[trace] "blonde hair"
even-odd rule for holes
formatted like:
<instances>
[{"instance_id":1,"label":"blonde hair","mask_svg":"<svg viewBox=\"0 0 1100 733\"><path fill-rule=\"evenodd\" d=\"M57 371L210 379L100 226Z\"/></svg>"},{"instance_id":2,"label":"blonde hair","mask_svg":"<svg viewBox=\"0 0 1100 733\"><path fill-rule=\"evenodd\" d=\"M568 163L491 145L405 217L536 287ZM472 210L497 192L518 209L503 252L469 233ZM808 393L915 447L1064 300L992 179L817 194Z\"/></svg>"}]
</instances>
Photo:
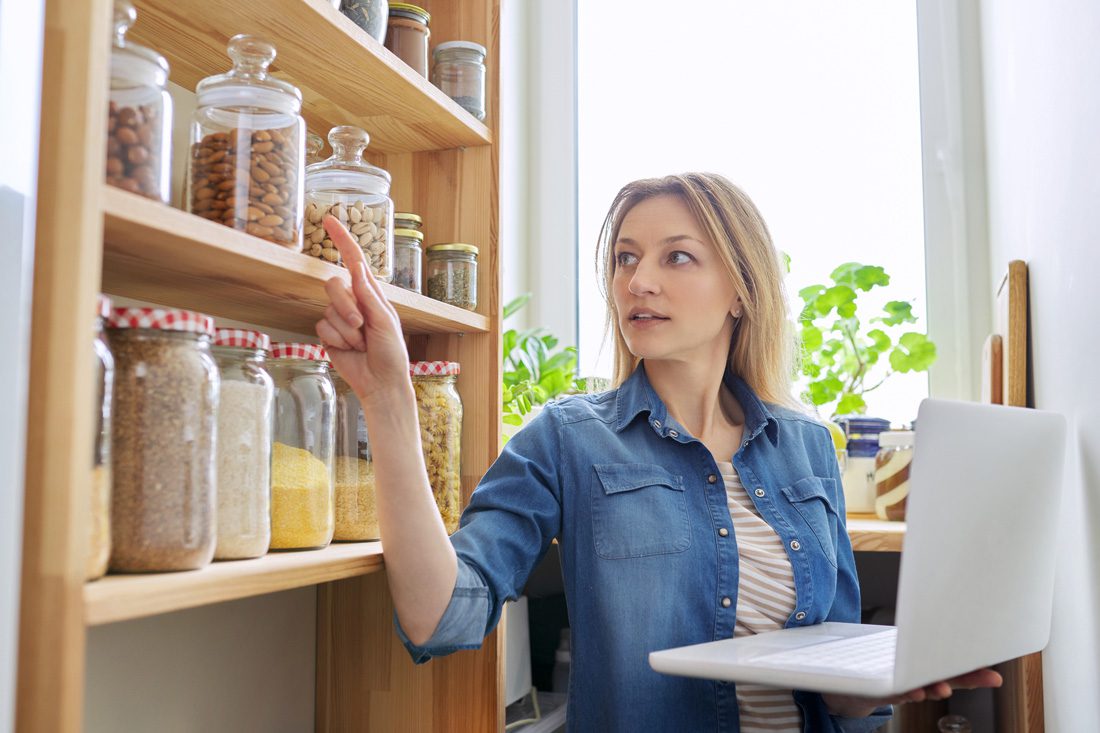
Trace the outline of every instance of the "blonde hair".
<instances>
[{"instance_id":1,"label":"blonde hair","mask_svg":"<svg viewBox=\"0 0 1100 733\"><path fill-rule=\"evenodd\" d=\"M602 286L608 309L607 329L614 333L614 386L620 386L638 366L640 359L631 353L620 329L613 296L612 282L616 267L614 249L624 218L634 206L650 198L667 195L677 196L686 204L716 249L742 302L742 316L737 320L731 339L727 368L746 382L761 400L801 410L805 409L792 395L792 378L796 349L788 314L780 256L773 244L766 224L755 205L743 191L719 174L696 172L635 181L624 186L615 197L601 229L596 264L602 273Z\"/></svg>"}]
</instances>

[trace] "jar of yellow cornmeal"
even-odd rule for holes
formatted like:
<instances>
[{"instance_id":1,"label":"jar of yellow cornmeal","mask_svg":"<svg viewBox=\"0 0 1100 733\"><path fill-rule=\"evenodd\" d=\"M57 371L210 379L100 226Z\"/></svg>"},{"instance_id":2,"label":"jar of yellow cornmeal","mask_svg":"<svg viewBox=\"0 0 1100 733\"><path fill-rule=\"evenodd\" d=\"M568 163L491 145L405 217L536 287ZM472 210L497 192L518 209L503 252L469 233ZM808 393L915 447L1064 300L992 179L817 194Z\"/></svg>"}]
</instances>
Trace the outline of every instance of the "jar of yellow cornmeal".
<instances>
[{"instance_id":1,"label":"jar of yellow cornmeal","mask_svg":"<svg viewBox=\"0 0 1100 733\"><path fill-rule=\"evenodd\" d=\"M458 529L460 513L461 479L461 441L463 408L456 386L456 380L461 368L457 362L424 361L410 363L410 371L417 399L422 447L431 488L448 534Z\"/></svg>"},{"instance_id":2,"label":"jar of yellow cornmeal","mask_svg":"<svg viewBox=\"0 0 1100 733\"><path fill-rule=\"evenodd\" d=\"M335 526L334 541L357 541L376 540L380 538L376 508L373 461L361 404L351 387L338 375L333 374L333 380L336 390L335 504Z\"/></svg>"},{"instance_id":3,"label":"jar of yellow cornmeal","mask_svg":"<svg viewBox=\"0 0 1100 733\"><path fill-rule=\"evenodd\" d=\"M329 372L328 356L321 346L313 344L274 343L268 367L275 384L275 422L273 432L271 514L271 549L278 550L323 548L332 541L334 530L334 459L336 394Z\"/></svg>"}]
</instances>

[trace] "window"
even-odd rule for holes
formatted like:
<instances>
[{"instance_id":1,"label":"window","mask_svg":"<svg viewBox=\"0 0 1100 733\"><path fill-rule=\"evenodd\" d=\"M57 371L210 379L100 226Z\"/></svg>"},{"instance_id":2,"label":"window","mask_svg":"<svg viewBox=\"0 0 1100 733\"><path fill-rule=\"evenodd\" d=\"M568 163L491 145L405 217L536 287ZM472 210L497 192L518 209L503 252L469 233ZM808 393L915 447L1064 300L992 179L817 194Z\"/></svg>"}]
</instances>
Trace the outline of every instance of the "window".
<instances>
[{"instance_id":1,"label":"window","mask_svg":"<svg viewBox=\"0 0 1100 733\"><path fill-rule=\"evenodd\" d=\"M849 260L883 266L891 277L890 287L860 296L860 312L879 309L887 300L912 300L917 330L927 331L917 12L912 2L860 0L823 4L809 0L714 2L675 7L649 0L606 0L577 3L578 286L579 344L582 374L610 375L611 349L603 345L603 306L593 264L596 239L608 205L621 185L633 179L689 170L709 170L723 174L746 191L762 211L778 247L793 259L787 287L793 309L799 309L798 291L810 283L826 283L833 268ZM914 419L918 401L929 393L926 374L893 375L881 388L867 395L869 412L901 423Z\"/></svg>"}]
</instances>

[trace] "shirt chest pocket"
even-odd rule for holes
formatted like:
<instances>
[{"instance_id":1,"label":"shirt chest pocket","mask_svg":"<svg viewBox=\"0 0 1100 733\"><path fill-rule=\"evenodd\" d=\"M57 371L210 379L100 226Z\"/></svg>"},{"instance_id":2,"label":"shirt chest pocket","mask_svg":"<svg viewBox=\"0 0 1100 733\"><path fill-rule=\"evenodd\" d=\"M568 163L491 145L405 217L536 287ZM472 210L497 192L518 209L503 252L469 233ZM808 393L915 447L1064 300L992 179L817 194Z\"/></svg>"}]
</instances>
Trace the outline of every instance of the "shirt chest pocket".
<instances>
[{"instance_id":1,"label":"shirt chest pocket","mask_svg":"<svg viewBox=\"0 0 1100 733\"><path fill-rule=\"evenodd\" d=\"M599 557L606 559L621 559L683 552L691 546L691 535L682 476L673 474L658 465L617 463L594 465L598 480L593 483L591 493L591 514L595 549Z\"/></svg>"},{"instance_id":2,"label":"shirt chest pocket","mask_svg":"<svg viewBox=\"0 0 1100 733\"><path fill-rule=\"evenodd\" d=\"M825 555L833 567L837 566L836 547L838 524L837 511L832 498L837 491L835 479L812 476L800 480L788 487L783 487L781 491L794 509L797 517L800 517L816 537Z\"/></svg>"}]
</instances>

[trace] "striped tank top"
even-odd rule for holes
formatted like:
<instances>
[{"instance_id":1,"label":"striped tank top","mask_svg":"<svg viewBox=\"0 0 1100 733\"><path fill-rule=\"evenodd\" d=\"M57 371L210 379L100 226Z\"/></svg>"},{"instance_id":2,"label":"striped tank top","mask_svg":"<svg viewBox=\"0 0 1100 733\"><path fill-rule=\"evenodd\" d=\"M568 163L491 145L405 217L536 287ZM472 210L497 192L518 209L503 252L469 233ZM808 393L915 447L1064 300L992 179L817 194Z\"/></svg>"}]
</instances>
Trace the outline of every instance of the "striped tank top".
<instances>
[{"instance_id":1,"label":"striped tank top","mask_svg":"<svg viewBox=\"0 0 1100 733\"><path fill-rule=\"evenodd\" d=\"M793 572L784 545L774 530L760 515L742 483L732 463L718 462L718 468L723 478L739 556L739 579L734 636L739 637L782 628L796 607ZM740 683L736 687L742 733L773 732L778 731L794 733L801 731L802 717L790 691Z\"/></svg>"}]
</instances>

